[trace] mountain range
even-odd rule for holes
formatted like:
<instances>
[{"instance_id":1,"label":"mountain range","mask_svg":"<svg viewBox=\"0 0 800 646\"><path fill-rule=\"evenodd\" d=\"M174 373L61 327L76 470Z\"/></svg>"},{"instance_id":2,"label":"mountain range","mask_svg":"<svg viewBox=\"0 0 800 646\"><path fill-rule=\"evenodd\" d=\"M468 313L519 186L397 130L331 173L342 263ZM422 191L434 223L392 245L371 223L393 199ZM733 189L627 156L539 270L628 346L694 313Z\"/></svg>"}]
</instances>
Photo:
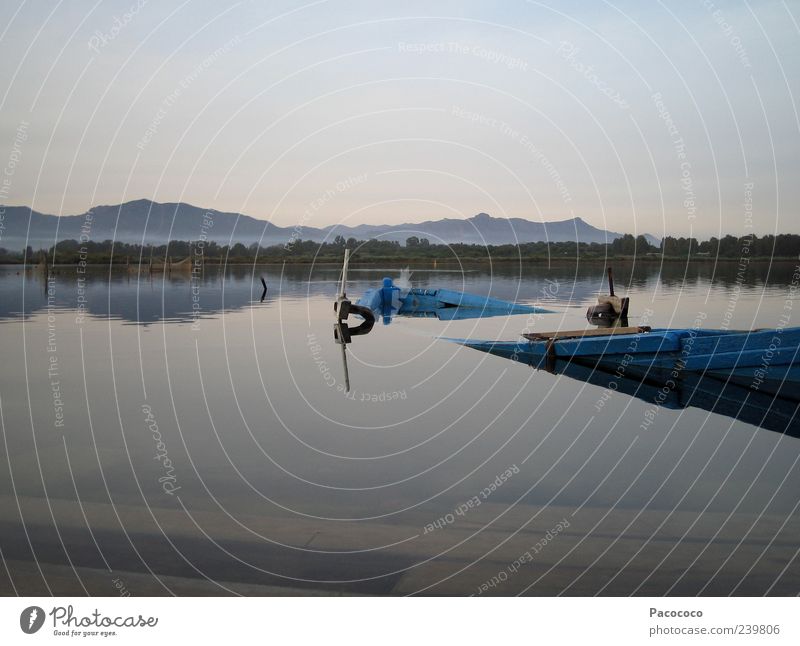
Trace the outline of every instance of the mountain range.
<instances>
[{"instance_id":1,"label":"mountain range","mask_svg":"<svg viewBox=\"0 0 800 646\"><path fill-rule=\"evenodd\" d=\"M29 245L34 248L51 247L56 240L79 239L83 233L86 239L97 241L112 239L129 243L162 244L169 240L197 240L203 238L225 244L240 242L246 245L256 242L264 246L290 243L298 239L318 241L331 240L338 235L362 240L376 238L403 242L410 237L427 238L433 243L502 244L543 241L611 242L623 234L596 228L578 217L562 221L536 222L520 218L496 218L482 212L468 219L444 219L397 225L381 225L363 224L352 226L335 225L321 228L304 226L282 227L246 215L206 209L183 203L160 203L142 199L116 205L97 206L80 215L57 216L40 213L23 206L0 206L0 247L15 251ZM648 242L658 245L660 240L647 234Z\"/></svg>"}]
</instances>

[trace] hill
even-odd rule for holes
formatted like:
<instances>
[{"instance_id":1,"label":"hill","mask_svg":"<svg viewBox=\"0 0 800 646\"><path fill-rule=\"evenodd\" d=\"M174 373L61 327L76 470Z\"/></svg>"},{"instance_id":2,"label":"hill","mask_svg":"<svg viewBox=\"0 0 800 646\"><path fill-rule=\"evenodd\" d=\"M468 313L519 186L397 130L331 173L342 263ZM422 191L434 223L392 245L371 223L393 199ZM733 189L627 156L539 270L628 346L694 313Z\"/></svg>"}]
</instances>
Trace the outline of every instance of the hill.
<instances>
[{"instance_id":1,"label":"hill","mask_svg":"<svg viewBox=\"0 0 800 646\"><path fill-rule=\"evenodd\" d=\"M82 232L93 241L112 239L127 243L162 244L170 240L197 240L203 238L225 244L241 242L246 245L258 242L263 246L289 243L297 239L317 241L330 240L339 235L346 238L395 240L403 242L410 237L428 238L431 243L505 244L545 241L610 242L623 234L594 227L580 218L549 222L536 222L520 218L496 218L482 212L468 219L445 219L397 225L371 225L315 227L282 227L246 215L206 209L184 203L160 203L141 199L120 204L96 206L86 213L68 216L55 216L32 211L29 207L11 206L2 207L4 214L0 247L12 250L22 249L26 244L35 248L52 246L56 240L80 239ZM651 244L659 245L658 238L647 236Z\"/></svg>"}]
</instances>

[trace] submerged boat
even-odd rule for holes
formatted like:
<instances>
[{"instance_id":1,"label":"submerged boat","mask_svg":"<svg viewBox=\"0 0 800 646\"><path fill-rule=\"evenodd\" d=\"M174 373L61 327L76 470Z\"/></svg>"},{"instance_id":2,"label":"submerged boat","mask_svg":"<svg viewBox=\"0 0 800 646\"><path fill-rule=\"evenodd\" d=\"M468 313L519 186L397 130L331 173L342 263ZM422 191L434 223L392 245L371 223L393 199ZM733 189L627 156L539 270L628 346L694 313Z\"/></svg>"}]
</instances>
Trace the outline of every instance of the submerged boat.
<instances>
[{"instance_id":1,"label":"submerged boat","mask_svg":"<svg viewBox=\"0 0 800 646\"><path fill-rule=\"evenodd\" d=\"M391 278L385 277L381 287L367 290L357 302L359 306L368 308L387 325L394 316L433 317L443 320L454 320L523 314L550 313L550 311L542 308L446 289L428 289L397 286Z\"/></svg>"},{"instance_id":2,"label":"submerged boat","mask_svg":"<svg viewBox=\"0 0 800 646\"><path fill-rule=\"evenodd\" d=\"M800 327L742 331L683 329L651 329L647 327L619 328L526 334L520 342L476 341L449 339L462 345L625 394L668 408L696 407L800 438Z\"/></svg>"},{"instance_id":3,"label":"submerged boat","mask_svg":"<svg viewBox=\"0 0 800 646\"><path fill-rule=\"evenodd\" d=\"M353 337L369 334L372 330L376 319L381 317L385 326L389 324L394 316L435 317L441 320L450 320L521 314L549 313L549 310L447 289L428 289L412 288L407 275L403 287L395 284L391 277L384 277L381 287L368 290L354 304L346 295L350 250L345 248L340 287L333 309L335 314L334 341L340 345L346 393L351 389L347 362L347 344L352 342ZM347 321L352 314L358 317L363 321L357 326L351 327Z\"/></svg>"},{"instance_id":4,"label":"submerged boat","mask_svg":"<svg viewBox=\"0 0 800 646\"><path fill-rule=\"evenodd\" d=\"M641 377L658 375L678 380L688 373L700 374L743 385L755 391L774 393L785 389L786 384L800 384L800 328L786 328L740 331L689 329L651 329L647 327L619 328L523 334L524 340L516 342L453 340L465 346L546 369L551 368L555 361L564 360L580 364L622 370L625 374Z\"/></svg>"}]
</instances>

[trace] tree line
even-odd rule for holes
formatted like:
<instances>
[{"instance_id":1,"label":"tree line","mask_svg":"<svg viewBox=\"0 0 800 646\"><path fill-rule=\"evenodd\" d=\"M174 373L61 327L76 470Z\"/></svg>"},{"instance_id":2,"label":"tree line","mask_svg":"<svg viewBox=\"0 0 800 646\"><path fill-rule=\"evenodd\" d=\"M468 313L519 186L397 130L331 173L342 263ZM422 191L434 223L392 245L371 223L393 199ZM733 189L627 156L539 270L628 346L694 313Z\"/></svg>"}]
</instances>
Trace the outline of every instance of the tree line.
<instances>
[{"instance_id":1,"label":"tree line","mask_svg":"<svg viewBox=\"0 0 800 646\"><path fill-rule=\"evenodd\" d=\"M800 258L800 235L794 234L737 237L729 235L702 241L695 238L664 237L658 247L650 244L646 237L626 234L608 243L590 243L569 241L490 245L466 244L433 244L427 238L409 237L404 245L397 241L381 240L360 240L338 236L326 243L298 239L286 244L265 246L239 243L224 245L211 241L172 241L167 244L146 246L109 240L82 242L67 239L47 249L34 249L30 246L23 252L0 249L0 263L23 263L36 264L46 258L48 263L68 264L149 263L151 258L156 262L202 257L205 262L233 263L272 262L340 262L345 248L351 249L353 260L364 262L429 260L542 260L558 258L606 259L663 258L677 260L685 259Z\"/></svg>"}]
</instances>

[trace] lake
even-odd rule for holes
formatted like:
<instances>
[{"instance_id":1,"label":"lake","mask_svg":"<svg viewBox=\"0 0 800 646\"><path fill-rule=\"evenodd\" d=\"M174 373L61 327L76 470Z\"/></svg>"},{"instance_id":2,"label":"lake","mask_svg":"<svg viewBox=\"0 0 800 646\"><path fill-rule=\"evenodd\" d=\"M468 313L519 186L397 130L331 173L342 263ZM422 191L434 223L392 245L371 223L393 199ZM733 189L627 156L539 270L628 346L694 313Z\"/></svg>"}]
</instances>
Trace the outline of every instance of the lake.
<instances>
[{"instance_id":1,"label":"lake","mask_svg":"<svg viewBox=\"0 0 800 646\"><path fill-rule=\"evenodd\" d=\"M196 280L187 273L140 275L119 270L59 268L48 278L42 270L0 266L0 421L6 458L1 461L0 592L29 595L379 594L386 595L795 595L799 586L800 422L794 417L757 419L690 408L656 407L642 399L459 346L446 338L517 340L521 331L586 328L585 310L606 287L603 265L564 262L542 265L412 267L414 287L442 287L537 305L553 313L446 321L430 318L397 318L352 341L347 350L351 390L345 390L340 348L332 339L339 266L210 267ZM648 263L615 267L617 293L631 296L630 325L738 329L800 325L800 312L793 312L798 263ZM354 297L401 269L350 267L348 294ZM263 303L261 276L269 287Z\"/></svg>"}]
</instances>

